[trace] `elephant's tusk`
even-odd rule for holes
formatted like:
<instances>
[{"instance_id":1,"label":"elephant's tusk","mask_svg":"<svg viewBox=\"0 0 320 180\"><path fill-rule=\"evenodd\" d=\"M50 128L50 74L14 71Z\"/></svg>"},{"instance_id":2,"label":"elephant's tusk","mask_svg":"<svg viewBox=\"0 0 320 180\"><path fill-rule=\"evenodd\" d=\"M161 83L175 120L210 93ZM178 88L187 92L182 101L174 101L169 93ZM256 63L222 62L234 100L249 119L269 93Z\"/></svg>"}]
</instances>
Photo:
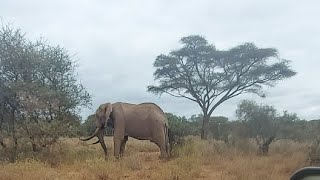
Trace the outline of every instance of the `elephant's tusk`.
<instances>
[{"instance_id":1,"label":"elephant's tusk","mask_svg":"<svg viewBox=\"0 0 320 180\"><path fill-rule=\"evenodd\" d=\"M92 143L92 145L96 144L100 142L98 139L96 142Z\"/></svg>"},{"instance_id":2,"label":"elephant's tusk","mask_svg":"<svg viewBox=\"0 0 320 180\"><path fill-rule=\"evenodd\" d=\"M85 141L87 141L91 139L95 136L97 136L95 135L99 132L99 128L96 128L95 132L89 137L82 139L80 137L80 140Z\"/></svg>"}]
</instances>

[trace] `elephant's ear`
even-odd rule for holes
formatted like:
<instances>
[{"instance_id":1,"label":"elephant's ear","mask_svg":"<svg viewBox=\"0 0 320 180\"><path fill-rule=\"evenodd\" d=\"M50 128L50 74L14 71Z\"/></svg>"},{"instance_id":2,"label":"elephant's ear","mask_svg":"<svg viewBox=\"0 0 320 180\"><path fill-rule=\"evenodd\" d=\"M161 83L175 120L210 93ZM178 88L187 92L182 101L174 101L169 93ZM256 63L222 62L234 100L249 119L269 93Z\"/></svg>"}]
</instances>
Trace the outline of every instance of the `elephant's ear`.
<instances>
[{"instance_id":1,"label":"elephant's ear","mask_svg":"<svg viewBox=\"0 0 320 180\"><path fill-rule=\"evenodd\" d=\"M101 117L105 116L105 118L98 118L96 122L97 127L101 127L105 126L107 122L112 111L112 107L111 103L104 103L106 104L101 104L97 110L96 113L99 116L97 117Z\"/></svg>"},{"instance_id":2,"label":"elephant's ear","mask_svg":"<svg viewBox=\"0 0 320 180\"><path fill-rule=\"evenodd\" d=\"M106 103L105 110L105 114L106 120L108 120L110 115L112 111L112 107L111 103Z\"/></svg>"}]
</instances>

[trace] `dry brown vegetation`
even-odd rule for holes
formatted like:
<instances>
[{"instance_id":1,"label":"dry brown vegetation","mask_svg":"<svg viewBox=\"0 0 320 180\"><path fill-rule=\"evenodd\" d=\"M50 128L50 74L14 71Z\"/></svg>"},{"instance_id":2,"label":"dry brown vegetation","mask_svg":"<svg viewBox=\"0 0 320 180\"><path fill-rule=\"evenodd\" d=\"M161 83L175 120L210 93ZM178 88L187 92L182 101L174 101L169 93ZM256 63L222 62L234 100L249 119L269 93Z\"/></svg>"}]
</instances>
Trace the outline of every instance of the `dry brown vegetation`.
<instances>
[{"instance_id":1,"label":"dry brown vegetation","mask_svg":"<svg viewBox=\"0 0 320 180\"><path fill-rule=\"evenodd\" d=\"M112 137L105 138L109 148L109 159L105 162L102 149L99 144L95 145L89 145L76 139L62 139L61 143L53 147L36 158L27 158L12 164L8 163L0 164L0 180L9 179L45 179L49 180L54 179L99 179L103 180L112 179L170 179L174 180L187 179L216 179L220 180L235 179L239 180L262 179L288 179L291 174L297 169L306 165L307 155L307 144L300 144L289 141L278 141L270 146L270 155L260 157L255 154L256 148L254 142L244 141L238 141L234 147L230 147L223 142L211 140L203 141L196 137L190 137L184 144L174 150L175 157L167 161L158 159L159 154L157 146L148 141L141 141L130 139L127 144L125 157L119 161L114 159L112 155Z\"/></svg>"}]
</instances>

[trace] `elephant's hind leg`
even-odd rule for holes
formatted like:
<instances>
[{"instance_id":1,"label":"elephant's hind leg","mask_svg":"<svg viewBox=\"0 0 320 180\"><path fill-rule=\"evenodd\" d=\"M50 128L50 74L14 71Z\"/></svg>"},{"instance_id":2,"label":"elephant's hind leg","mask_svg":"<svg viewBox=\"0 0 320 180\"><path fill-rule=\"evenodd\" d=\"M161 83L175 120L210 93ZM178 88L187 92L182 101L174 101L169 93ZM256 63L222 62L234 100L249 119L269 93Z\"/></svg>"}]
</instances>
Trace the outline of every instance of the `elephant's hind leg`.
<instances>
[{"instance_id":1,"label":"elephant's hind leg","mask_svg":"<svg viewBox=\"0 0 320 180\"><path fill-rule=\"evenodd\" d=\"M114 136L114 156L118 159L119 159L120 151L122 140L123 139L115 138Z\"/></svg>"},{"instance_id":2,"label":"elephant's hind leg","mask_svg":"<svg viewBox=\"0 0 320 180\"><path fill-rule=\"evenodd\" d=\"M121 143L120 150L120 157L122 157L124 155L125 145L128 139L128 136L125 136Z\"/></svg>"},{"instance_id":3,"label":"elephant's hind leg","mask_svg":"<svg viewBox=\"0 0 320 180\"><path fill-rule=\"evenodd\" d=\"M167 156L165 145L162 145L160 148L160 159L164 159L168 157Z\"/></svg>"},{"instance_id":4,"label":"elephant's hind leg","mask_svg":"<svg viewBox=\"0 0 320 180\"><path fill-rule=\"evenodd\" d=\"M165 142L164 138L162 138L158 137L155 141L154 139L154 143L160 148L160 159L163 159L167 157Z\"/></svg>"}]
</instances>

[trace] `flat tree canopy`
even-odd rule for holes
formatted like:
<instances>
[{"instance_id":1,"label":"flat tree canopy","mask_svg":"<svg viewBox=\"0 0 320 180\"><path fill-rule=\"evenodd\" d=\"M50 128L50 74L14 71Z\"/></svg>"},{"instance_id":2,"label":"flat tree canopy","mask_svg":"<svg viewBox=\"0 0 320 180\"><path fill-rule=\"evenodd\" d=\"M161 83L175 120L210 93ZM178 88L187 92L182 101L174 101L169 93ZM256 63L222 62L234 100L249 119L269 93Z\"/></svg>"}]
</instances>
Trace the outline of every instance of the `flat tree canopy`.
<instances>
[{"instance_id":1,"label":"flat tree canopy","mask_svg":"<svg viewBox=\"0 0 320 180\"><path fill-rule=\"evenodd\" d=\"M183 37L180 42L182 45L181 49L173 50L168 55L162 54L157 57L154 63L155 68L154 77L158 84L156 85L151 85L147 87L148 91L157 94L166 93L175 97L182 97L195 102L200 106L204 115L201 133L201 138L206 140L207 136L209 118L217 107L222 103L229 99L244 93L253 93L263 97L265 96L263 89L264 86L274 86L277 82L294 76L297 73L291 69L289 65L289 61L280 58L276 49L272 48L259 48L252 43L245 43L227 50L217 50L214 45L208 43L206 39L198 35L192 35L187 37Z\"/></svg>"}]
</instances>

